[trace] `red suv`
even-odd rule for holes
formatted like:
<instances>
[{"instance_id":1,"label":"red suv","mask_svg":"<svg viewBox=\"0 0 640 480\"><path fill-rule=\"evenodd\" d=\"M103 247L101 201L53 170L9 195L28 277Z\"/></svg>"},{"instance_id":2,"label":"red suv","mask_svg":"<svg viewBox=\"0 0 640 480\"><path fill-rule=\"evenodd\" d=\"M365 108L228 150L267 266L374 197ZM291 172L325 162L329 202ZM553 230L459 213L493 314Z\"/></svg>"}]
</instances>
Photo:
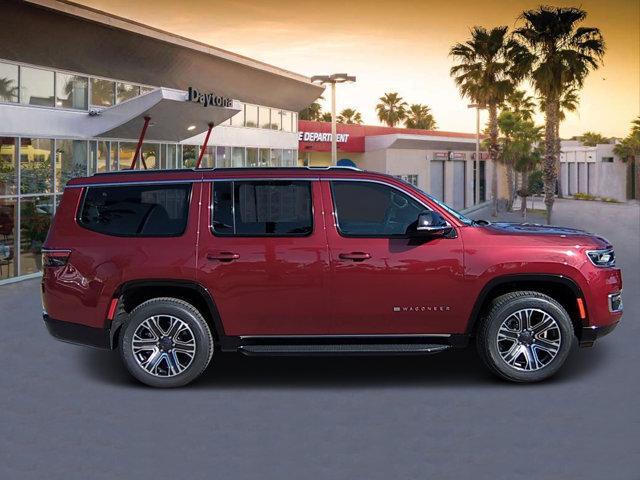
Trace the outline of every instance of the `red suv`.
<instances>
[{"instance_id":1,"label":"red suv","mask_svg":"<svg viewBox=\"0 0 640 480\"><path fill-rule=\"evenodd\" d=\"M473 339L484 362L497 376L520 383L543 380L559 370L575 341L586 347L614 328L622 316L621 271L614 267L614 251L607 240L578 230L527 224L491 223L469 219L419 189L391 176L338 167L334 168L276 168L122 172L74 179L67 185L43 251L42 291L45 323L53 336L71 342L118 350L131 375L150 386L167 387L183 386L202 374L216 351L236 351L249 355L428 354L466 345Z\"/></svg>"}]
</instances>

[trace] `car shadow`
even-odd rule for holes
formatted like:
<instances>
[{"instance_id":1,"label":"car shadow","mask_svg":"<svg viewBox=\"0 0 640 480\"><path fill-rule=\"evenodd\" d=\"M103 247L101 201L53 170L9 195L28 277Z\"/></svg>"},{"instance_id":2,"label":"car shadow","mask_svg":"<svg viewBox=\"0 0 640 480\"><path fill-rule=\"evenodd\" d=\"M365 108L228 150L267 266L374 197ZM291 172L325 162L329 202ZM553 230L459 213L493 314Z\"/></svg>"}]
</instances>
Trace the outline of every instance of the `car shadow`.
<instances>
[{"instance_id":1,"label":"car shadow","mask_svg":"<svg viewBox=\"0 0 640 480\"><path fill-rule=\"evenodd\" d=\"M490 387L515 385L500 380L489 373L473 348L469 348L425 356L293 357L248 357L233 353L216 353L207 371L188 388L199 389L227 389L284 387L289 388L339 388L406 387ZM143 386L129 375L123 365L117 352L85 349L79 352L83 372L90 378L112 385L136 387ZM551 384L577 381L605 364L610 351L604 343L592 349L574 349L558 374L545 383Z\"/></svg>"}]
</instances>

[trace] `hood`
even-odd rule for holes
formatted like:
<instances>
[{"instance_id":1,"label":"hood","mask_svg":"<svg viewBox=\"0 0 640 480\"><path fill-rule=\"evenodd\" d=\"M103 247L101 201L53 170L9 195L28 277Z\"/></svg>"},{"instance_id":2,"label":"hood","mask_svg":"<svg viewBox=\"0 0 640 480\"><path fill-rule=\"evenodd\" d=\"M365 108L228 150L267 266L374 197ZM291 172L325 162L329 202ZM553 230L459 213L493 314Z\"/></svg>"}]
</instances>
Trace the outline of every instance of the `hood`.
<instances>
[{"instance_id":1,"label":"hood","mask_svg":"<svg viewBox=\"0 0 640 480\"><path fill-rule=\"evenodd\" d=\"M578 240L578 237L596 244L603 244L610 245L610 242L604 238L582 230L566 227L527 223L513 223L499 222L497 223L492 223L484 227L493 233L500 234L523 236L553 236L570 239Z\"/></svg>"}]
</instances>

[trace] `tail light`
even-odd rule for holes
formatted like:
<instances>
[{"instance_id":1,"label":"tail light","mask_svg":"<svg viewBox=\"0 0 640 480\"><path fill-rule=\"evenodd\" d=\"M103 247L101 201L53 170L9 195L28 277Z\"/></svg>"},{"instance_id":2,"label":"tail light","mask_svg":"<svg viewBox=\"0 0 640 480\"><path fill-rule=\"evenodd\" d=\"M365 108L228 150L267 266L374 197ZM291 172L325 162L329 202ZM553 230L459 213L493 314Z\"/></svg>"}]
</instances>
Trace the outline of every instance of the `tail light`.
<instances>
[{"instance_id":1,"label":"tail light","mask_svg":"<svg viewBox=\"0 0 640 480\"><path fill-rule=\"evenodd\" d=\"M48 267L53 268L62 267L66 265L72 250L60 249L42 249L42 263L43 267Z\"/></svg>"}]
</instances>

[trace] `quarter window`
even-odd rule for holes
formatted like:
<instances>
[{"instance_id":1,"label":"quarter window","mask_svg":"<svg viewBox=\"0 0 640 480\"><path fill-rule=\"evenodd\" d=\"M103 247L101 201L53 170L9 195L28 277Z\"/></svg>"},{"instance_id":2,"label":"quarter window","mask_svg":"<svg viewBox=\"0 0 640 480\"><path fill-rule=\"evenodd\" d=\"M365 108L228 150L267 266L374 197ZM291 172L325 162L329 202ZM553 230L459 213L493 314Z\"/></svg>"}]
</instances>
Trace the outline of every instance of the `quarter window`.
<instances>
[{"instance_id":1,"label":"quarter window","mask_svg":"<svg viewBox=\"0 0 640 480\"><path fill-rule=\"evenodd\" d=\"M311 190L310 182L282 180L284 181L229 181L213 182L213 217L212 222L214 234L220 236L303 236L311 234L313 228Z\"/></svg>"},{"instance_id":2,"label":"quarter window","mask_svg":"<svg viewBox=\"0 0 640 480\"><path fill-rule=\"evenodd\" d=\"M390 186L371 182L349 181L332 181L331 185L335 211L339 232L345 236L368 237L403 237L409 234L417 224L418 215L428 209L409 196Z\"/></svg>"},{"instance_id":3,"label":"quarter window","mask_svg":"<svg viewBox=\"0 0 640 480\"><path fill-rule=\"evenodd\" d=\"M184 233L187 222L191 184L175 184L173 185L129 185L102 187L88 187L85 195L79 222L84 228L108 235L131 237L167 237L178 236Z\"/></svg>"}]
</instances>

